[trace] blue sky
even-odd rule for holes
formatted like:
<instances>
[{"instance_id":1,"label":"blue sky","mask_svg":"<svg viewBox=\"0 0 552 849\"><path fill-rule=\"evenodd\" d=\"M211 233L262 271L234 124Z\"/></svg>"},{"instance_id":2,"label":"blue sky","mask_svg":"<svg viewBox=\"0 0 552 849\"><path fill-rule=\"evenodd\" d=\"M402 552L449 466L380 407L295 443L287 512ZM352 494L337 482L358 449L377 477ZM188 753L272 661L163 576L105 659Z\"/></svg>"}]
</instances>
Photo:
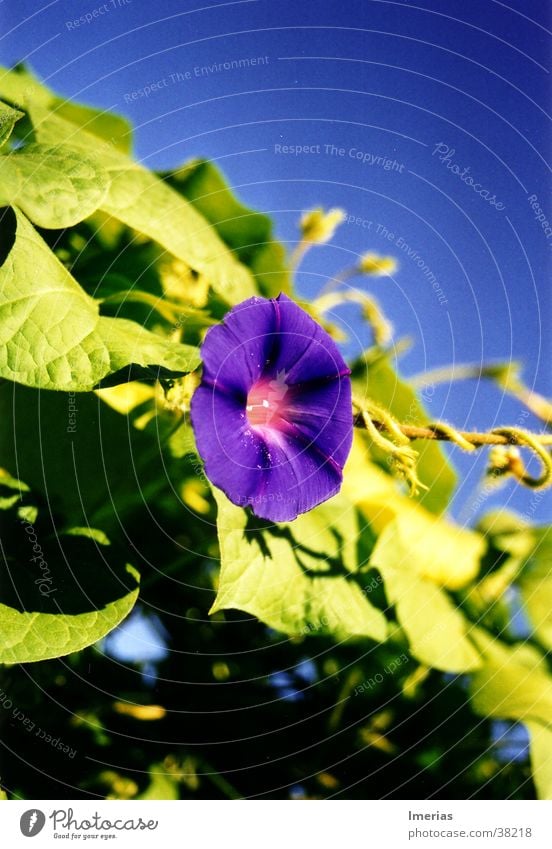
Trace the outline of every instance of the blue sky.
<instances>
[{"instance_id":1,"label":"blue sky","mask_svg":"<svg viewBox=\"0 0 552 849\"><path fill-rule=\"evenodd\" d=\"M151 167L173 167L197 155L215 159L246 202L273 215L279 237L293 245L299 212L314 205L342 206L354 220L342 226L331 244L307 255L298 277L301 293L311 297L328 278L367 249L398 256L401 268L393 277L370 284L394 322L396 340L409 335L414 345L400 360L406 375L451 363L522 360L528 384L550 394L550 262L552 239L535 216L552 219L549 160L550 136L547 113L550 100L549 47L550 12L537 0L459 2L455 0L304 2L249 0L221 4L182 0L116 0L43 3L6 0L0 5L0 63L27 60L36 73L63 95L126 114L136 126L136 155ZM488 385L446 383L433 394L429 414L468 429L484 429L508 423L538 428L536 420L521 418L521 404ZM550 501L509 485L495 496L537 519L551 518ZM462 458L456 450L453 458L466 474L460 499L473 504L485 459ZM352 349L366 341L353 309L343 313L357 339ZM309 146L299 156L284 152L286 146ZM435 278L444 294L440 299L431 286ZM386 171L384 161L397 164Z\"/></svg>"}]
</instances>

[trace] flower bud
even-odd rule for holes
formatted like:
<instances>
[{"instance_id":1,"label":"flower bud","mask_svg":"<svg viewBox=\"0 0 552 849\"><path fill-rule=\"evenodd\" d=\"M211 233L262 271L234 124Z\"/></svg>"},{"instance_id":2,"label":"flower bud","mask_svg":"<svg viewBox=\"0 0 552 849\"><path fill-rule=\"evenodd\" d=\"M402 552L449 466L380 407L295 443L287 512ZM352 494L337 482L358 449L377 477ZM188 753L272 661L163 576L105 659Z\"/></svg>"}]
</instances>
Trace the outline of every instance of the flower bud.
<instances>
[{"instance_id":1,"label":"flower bud","mask_svg":"<svg viewBox=\"0 0 552 849\"><path fill-rule=\"evenodd\" d=\"M363 274L374 276L387 276L392 274L398 269L398 263L393 257L387 256L381 256L375 253L369 252L361 256L358 266L359 271Z\"/></svg>"},{"instance_id":2,"label":"flower bud","mask_svg":"<svg viewBox=\"0 0 552 849\"><path fill-rule=\"evenodd\" d=\"M337 228L345 219L345 212L339 208L333 208L325 212L321 206L305 213L301 219L300 224L302 240L305 242L321 244L325 243L332 238Z\"/></svg>"}]
</instances>

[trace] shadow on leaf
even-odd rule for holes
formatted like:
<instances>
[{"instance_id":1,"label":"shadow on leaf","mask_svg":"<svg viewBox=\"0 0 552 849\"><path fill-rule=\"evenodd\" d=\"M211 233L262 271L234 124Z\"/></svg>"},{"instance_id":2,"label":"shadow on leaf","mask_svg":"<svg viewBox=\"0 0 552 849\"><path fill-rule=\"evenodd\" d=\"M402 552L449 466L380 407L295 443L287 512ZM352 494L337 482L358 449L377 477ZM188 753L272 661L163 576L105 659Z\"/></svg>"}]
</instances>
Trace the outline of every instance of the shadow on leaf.
<instances>
[{"instance_id":1,"label":"shadow on leaf","mask_svg":"<svg viewBox=\"0 0 552 849\"><path fill-rule=\"evenodd\" d=\"M353 577L345 568L340 555L344 542L342 535L334 526L327 529L335 542L337 554L329 554L322 550L313 548L299 540L290 525L277 525L258 518L249 513L244 531L248 536L249 541L254 540L258 545L264 558L272 558L271 541L282 540L288 543L295 557L297 564L308 577Z\"/></svg>"},{"instance_id":2,"label":"shadow on leaf","mask_svg":"<svg viewBox=\"0 0 552 849\"><path fill-rule=\"evenodd\" d=\"M97 611L126 596L138 587L137 574L125 561L120 552L99 534L84 529L80 532L58 534L52 524L40 519L33 523L21 518L14 509L0 513L0 603L20 612L75 615Z\"/></svg>"}]
</instances>

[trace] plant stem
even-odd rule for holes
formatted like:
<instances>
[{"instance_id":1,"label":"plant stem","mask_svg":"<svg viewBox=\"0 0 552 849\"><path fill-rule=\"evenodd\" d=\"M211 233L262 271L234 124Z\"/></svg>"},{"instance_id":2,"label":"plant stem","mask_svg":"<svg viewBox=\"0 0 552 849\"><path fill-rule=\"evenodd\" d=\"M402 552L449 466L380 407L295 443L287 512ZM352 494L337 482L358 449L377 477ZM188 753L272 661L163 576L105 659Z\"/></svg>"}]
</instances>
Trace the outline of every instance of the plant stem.
<instances>
[{"instance_id":1,"label":"plant stem","mask_svg":"<svg viewBox=\"0 0 552 849\"><path fill-rule=\"evenodd\" d=\"M408 439L424 439L444 441L454 441L449 434L440 430L438 426L415 426L398 424L401 431ZM460 436L475 447L480 447L486 445L515 445L515 441L502 434L493 433L457 431ZM552 435L533 434L534 436L543 446L552 445ZM382 422L373 419L373 424L378 430L385 432L388 427ZM355 420L355 426L365 428L364 422L361 415L356 415Z\"/></svg>"}]
</instances>

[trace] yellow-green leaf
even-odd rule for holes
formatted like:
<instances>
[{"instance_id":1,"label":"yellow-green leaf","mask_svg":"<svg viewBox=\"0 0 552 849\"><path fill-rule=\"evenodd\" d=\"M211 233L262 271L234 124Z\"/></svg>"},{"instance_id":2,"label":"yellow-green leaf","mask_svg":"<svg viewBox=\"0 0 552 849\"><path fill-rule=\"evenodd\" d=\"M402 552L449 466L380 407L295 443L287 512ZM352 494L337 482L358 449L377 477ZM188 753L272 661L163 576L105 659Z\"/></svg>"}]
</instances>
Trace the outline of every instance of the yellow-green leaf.
<instances>
[{"instance_id":1,"label":"yellow-green leaf","mask_svg":"<svg viewBox=\"0 0 552 849\"><path fill-rule=\"evenodd\" d=\"M55 112L60 117L66 120L68 129L73 125L85 128L88 132L109 142L124 153L129 153L132 142L131 126L125 118L112 112L68 101L57 95L23 66L20 65L11 70L0 66L0 96L22 109L26 109L33 103Z\"/></svg>"},{"instance_id":2,"label":"yellow-green leaf","mask_svg":"<svg viewBox=\"0 0 552 849\"><path fill-rule=\"evenodd\" d=\"M545 659L536 649L528 644L519 644L508 646L481 629L473 628L472 636L483 656L484 663L472 678L471 693L472 702L476 710L484 715L507 719L521 720L532 719L552 727L552 678L549 673Z\"/></svg>"},{"instance_id":3,"label":"yellow-green leaf","mask_svg":"<svg viewBox=\"0 0 552 849\"><path fill-rule=\"evenodd\" d=\"M383 537L380 547L389 539L386 555L393 561L395 545L398 546L396 556L406 557L411 568L423 577L427 577L437 584L452 590L462 588L476 577L480 567L480 560L485 548L485 541L482 535L460 527L445 519L437 517L400 491L396 480L384 472L370 460L369 446L364 434L356 431L351 452L344 471L343 493L361 510L377 533L382 533L394 519L394 524L387 537Z\"/></svg>"},{"instance_id":4,"label":"yellow-green leaf","mask_svg":"<svg viewBox=\"0 0 552 849\"><path fill-rule=\"evenodd\" d=\"M541 644L548 650L552 650L552 533L550 528L532 528L525 531L526 538L530 533L534 540L531 551L523 567L519 580L523 602L532 625Z\"/></svg>"},{"instance_id":5,"label":"yellow-green leaf","mask_svg":"<svg viewBox=\"0 0 552 849\"><path fill-rule=\"evenodd\" d=\"M422 547L422 539L417 542L418 550L411 551L408 539L399 517L387 525L377 541L370 559L371 564L381 572L389 602L396 606L397 619L408 637L412 654L425 665L451 672L463 672L477 668L480 662L478 653L468 638L469 623L462 613L453 603L446 592L420 573L416 557L432 558L437 550L433 545L439 542L438 538L432 541L431 534L427 534L424 551Z\"/></svg>"},{"instance_id":6,"label":"yellow-green leaf","mask_svg":"<svg viewBox=\"0 0 552 849\"><path fill-rule=\"evenodd\" d=\"M529 719L525 724L529 732L530 738L531 765L533 778L539 799L552 800L552 729Z\"/></svg>"},{"instance_id":7,"label":"yellow-green leaf","mask_svg":"<svg viewBox=\"0 0 552 849\"><path fill-rule=\"evenodd\" d=\"M131 321L100 316L98 304L84 292L67 270L57 259L21 212L15 211L16 233L15 243L0 270L0 375L10 380L40 388L79 391L91 390L105 377L119 372L132 364L142 367L160 367L176 374L185 374L200 365L197 348L175 343L148 331Z\"/></svg>"},{"instance_id":8,"label":"yellow-green leaf","mask_svg":"<svg viewBox=\"0 0 552 849\"><path fill-rule=\"evenodd\" d=\"M109 183L107 173L81 151L73 151L70 147L62 146L52 148L41 145L29 145L22 150L0 158L0 205L18 205L30 219L40 227L56 229L72 226L90 215L100 206L106 195Z\"/></svg>"},{"instance_id":9,"label":"yellow-green leaf","mask_svg":"<svg viewBox=\"0 0 552 849\"><path fill-rule=\"evenodd\" d=\"M194 206L215 228L222 239L253 272L262 294L272 298L282 292L291 293L291 280L285 250L281 244L273 240L272 223L267 215L257 212L241 203L227 183L221 171L211 162L204 160L194 160L178 170L163 175L164 179L188 199Z\"/></svg>"},{"instance_id":10,"label":"yellow-green leaf","mask_svg":"<svg viewBox=\"0 0 552 849\"><path fill-rule=\"evenodd\" d=\"M277 630L293 635L332 634L339 638L362 636L381 641L386 638L387 628L383 614L371 605L355 576L362 563L358 561L357 538L360 530L358 515L346 500L338 497L292 522L275 526L258 520L244 510L230 503L221 492L215 491L218 508L218 531L221 553L221 570L217 596L211 612L233 608L248 612Z\"/></svg>"},{"instance_id":11,"label":"yellow-green leaf","mask_svg":"<svg viewBox=\"0 0 552 849\"><path fill-rule=\"evenodd\" d=\"M4 103L0 102L0 147L2 147L8 140L16 123L24 114Z\"/></svg>"},{"instance_id":12,"label":"yellow-green leaf","mask_svg":"<svg viewBox=\"0 0 552 849\"><path fill-rule=\"evenodd\" d=\"M120 623L132 609L138 596L138 574L135 569L88 534L55 534L40 525L15 519L13 527L8 526L9 517L3 511L0 520L2 527L0 601L0 628L2 635L0 662L8 664L34 662L72 653L96 642Z\"/></svg>"},{"instance_id":13,"label":"yellow-green leaf","mask_svg":"<svg viewBox=\"0 0 552 849\"><path fill-rule=\"evenodd\" d=\"M100 209L153 240L208 280L217 293L229 303L236 303L256 293L254 282L250 273L231 253L206 219L197 212L192 205L161 179L124 155L107 143L79 128L70 129L72 125L42 107L31 104L29 111L38 140L45 145L55 145L60 137L65 138L70 146L83 151L86 156L107 172L109 179L109 189Z\"/></svg>"},{"instance_id":14,"label":"yellow-green leaf","mask_svg":"<svg viewBox=\"0 0 552 849\"><path fill-rule=\"evenodd\" d=\"M540 799L552 799L552 680L545 657L531 645L519 643L513 646L508 646L481 629L474 628L473 637L483 656L483 663L473 676L470 685L471 701L476 711L485 716L521 721L526 724L531 738L531 759L535 784Z\"/></svg>"}]
</instances>

